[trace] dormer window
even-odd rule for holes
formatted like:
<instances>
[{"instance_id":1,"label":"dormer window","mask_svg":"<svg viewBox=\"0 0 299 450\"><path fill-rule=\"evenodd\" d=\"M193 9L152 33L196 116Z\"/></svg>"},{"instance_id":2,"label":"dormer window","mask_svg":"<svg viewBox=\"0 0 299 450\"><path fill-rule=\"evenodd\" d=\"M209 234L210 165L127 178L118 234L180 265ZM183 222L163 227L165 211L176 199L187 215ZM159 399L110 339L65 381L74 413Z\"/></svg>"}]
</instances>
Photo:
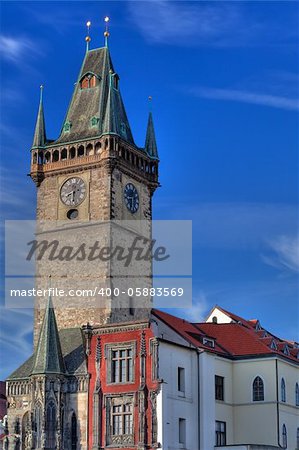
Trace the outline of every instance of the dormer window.
<instances>
[{"instance_id":1,"label":"dormer window","mask_svg":"<svg viewBox=\"0 0 299 450\"><path fill-rule=\"evenodd\" d=\"M63 127L65 133L66 133L70 132L71 128L72 125L70 121L66 121L64 125L64 129Z\"/></svg>"},{"instance_id":2,"label":"dormer window","mask_svg":"<svg viewBox=\"0 0 299 450\"><path fill-rule=\"evenodd\" d=\"M87 89L95 87L98 83L98 79L97 78L94 74L89 73L85 75L84 75L80 82L80 85L81 89Z\"/></svg>"},{"instance_id":3,"label":"dormer window","mask_svg":"<svg viewBox=\"0 0 299 450\"><path fill-rule=\"evenodd\" d=\"M203 340L203 344L209 347L213 348L215 347L215 343L213 339L208 338L204 337Z\"/></svg>"},{"instance_id":4,"label":"dormer window","mask_svg":"<svg viewBox=\"0 0 299 450\"><path fill-rule=\"evenodd\" d=\"M273 339L270 345L270 348L273 350L277 350L277 345L275 341Z\"/></svg>"},{"instance_id":5,"label":"dormer window","mask_svg":"<svg viewBox=\"0 0 299 450\"><path fill-rule=\"evenodd\" d=\"M260 331L262 329L259 321L257 321L255 326L255 330L257 331Z\"/></svg>"},{"instance_id":6,"label":"dormer window","mask_svg":"<svg viewBox=\"0 0 299 450\"><path fill-rule=\"evenodd\" d=\"M287 345L285 345L283 349L283 353L288 356L290 355L289 349Z\"/></svg>"},{"instance_id":7,"label":"dormer window","mask_svg":"<svg viewBox=\"0 0 299 450\"><path fill-rule=\"evenodd\" d=\"M95 116L93 116L90 121L91 127L96 127L99 121L99 118Z\"/></svg>"}]
</instances>

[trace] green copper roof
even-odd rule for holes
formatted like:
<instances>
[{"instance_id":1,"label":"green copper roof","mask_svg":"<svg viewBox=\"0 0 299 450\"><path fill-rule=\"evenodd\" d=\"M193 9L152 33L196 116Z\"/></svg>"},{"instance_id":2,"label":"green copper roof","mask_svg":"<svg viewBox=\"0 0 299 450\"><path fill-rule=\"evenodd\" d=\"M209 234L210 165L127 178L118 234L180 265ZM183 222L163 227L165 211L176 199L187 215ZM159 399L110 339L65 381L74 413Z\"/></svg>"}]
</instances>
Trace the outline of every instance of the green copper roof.
<instances>
[{"instance_id":1,"label":"green copper roof","mask_svg":"<svg viewBox=\"0 0 299 450\"><path fill-rule=\"evenodd\" d=\"M59 332L59 336L63 358L66 369L68 375L79 374L87 374L84 338L80 328L72 328L70 329L61 329ZM37 349L34 354L8 377L7 380L25 379L30 377L32 373L36 357Z\"/></svg>"},{"instance_id":2,"label":"green copper roof","mask_svg":"<svg viewBox=\"0 0 299 450\"><path fill-rule=\"evenodd\" d=\"M131 143L134 143L130 127L118 87L119 86L112 87L112 81L118 84L118 78L114 71L108 47L101 48L87 51L83 62L69 107L63 124L61 133L56 143L66 143L82 139L89 139L97 136L105 132L113 132L118 134ZM96 85L82 89L81 82L86 75L96 76ZM92 119L98 119L96 126L92 124ZM124 131L122 136L121 129L126 131L126 138Z\"/></svg>"},{"instance_id":3,"label":"green copper roof","mask_svg":"<svg viewBox=\"0 0 299 450\"><path fill-rule=\"evenodd\" d=\"M43 105L43 100L42 95L43 89L41 86L41 90L40 99L38 113L36 123L33 142L32 147L42 147L45 145L46 141L46 136L45 123Z\"/></svg>"},{"instance_id":4,"label":"green copper roof","mask_svg":"<svg viewBox=\"0 0 299 450\"><path fill-rule=\"evenodd\" d=\"M108 133L116 134L129 142L133 143L133 139L129 124L121 97L120 91L114 86L118 81L116 75L109 73L109 88L105 114L103 124L102 133Z\"/></svg>"},{"instance_id":5,"label":"green copper roof","mask_svg":"<svg viewBox=\"0 0 299 450\"><path fill-rule=\"evenodd\" d=\"M65 366L62 354L60 342L55 315L50 295L49 297L40 333L38 344L36 350L32 374L64 373L65 373Z\"/></svg>"},{"instance_id":6,"label":"green copper roof","mask_svg":"<svg viewBox=\"0 0 299 450\"><path fill-rule=\"evenodd\" d=\"M145 150L150 157L154 158L158 158L158 154L156 141L154 128L152 114L150 111L149 115L147 128L145 146Z\"/></svg>"}]
</instances>

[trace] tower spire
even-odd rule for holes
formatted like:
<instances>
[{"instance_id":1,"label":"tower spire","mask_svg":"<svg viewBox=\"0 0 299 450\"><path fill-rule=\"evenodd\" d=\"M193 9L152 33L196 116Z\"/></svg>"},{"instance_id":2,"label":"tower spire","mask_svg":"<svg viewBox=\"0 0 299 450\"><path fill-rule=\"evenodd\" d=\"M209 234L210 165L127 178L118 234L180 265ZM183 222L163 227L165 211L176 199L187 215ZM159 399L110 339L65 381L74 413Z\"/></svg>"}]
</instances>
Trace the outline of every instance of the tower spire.
<instances>
[{"instance_id":1,"label":"tower spire","mask_svg":"<svg viewBox=\"0 0 299 450\"><path fill-rule=\"evenodd\" d=\"M49 294L45 313L35 354L34 366L33 367L32 374L47 374L49 373L62 374L66 372L62 354L60 340L51 295L51 288L49 285Z\"/></svg>"},{"instance_id":2,"label":"tower spire","mask_svg":"<svg viewBox=\"0 0 299 450\"><path fill-rule=\"evenodd\" d=\"M145 144L145 150L150 157L158 159L158 153L155 134L152 115L151 106L152 97L150 95L149 98L149 114L147 128Z\"/></svg>"},{"instance_id":3,"label":"tower spire","mask_svg":"<svg viewBox=\"0 0 299 450\"><path fill-rule=\"evenodd\" d=\"M33 142L32 147L42 147L45 145L46 141L45 118L44 120L43 98L43 91L44 87L42 84L40 87L40 97L38 113L36 123Z\"/></svg>"}]
</instances>

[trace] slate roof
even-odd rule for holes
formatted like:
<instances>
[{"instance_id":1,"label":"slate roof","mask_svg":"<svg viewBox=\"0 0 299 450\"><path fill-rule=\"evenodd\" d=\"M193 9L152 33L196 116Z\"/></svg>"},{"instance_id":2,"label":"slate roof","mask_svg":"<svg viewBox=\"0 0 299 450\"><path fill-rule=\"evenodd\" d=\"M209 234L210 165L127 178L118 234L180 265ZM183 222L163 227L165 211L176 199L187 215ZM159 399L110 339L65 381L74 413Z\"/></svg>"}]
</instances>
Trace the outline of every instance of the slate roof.
<instances>
[{"instance_id":1,"label":"slate roof","mask_svg":"<svg viewBox=\"0 0 299 450\"><path fill-rule=\"evenodd\" d=\"M46 135L45 122L43 105L42 92L42 86L41 89L40 100L38 112L35 129L33 141L32 148L38 148L43 147L46 143Z\"/></svg>"},{"instance_id":2,"label":"slate roof","mask_svg":"<svg viewBox=\"0 0 299 450\"><path fill-rule=\"evenodd\" d=\"M152 114L150 111L149 115L147 128L145 146L145 150L148 154L150 157L159 159L158 158L158 154L156 140L153 122Z\"/></svg>"},{"instance_id":3,"label":"slate roof","mask_svg":"<svg viewBox=\"0 0 299 450\"><path fill-rule=\"evenodd\" d=\"M85 355L84 340L81 329L79 328L72 328L70 329L63 329L59 331L59 336L61 345L61 349L65 367L66 374L73 375L86 374L87 372ZM36 355L34 354L6 379L10 381L17 379L27 379L32 373Z\"/></svg>"},{"instance_id":4,"label":"slate roof","mask_svg":"<svg viewBox=\"0 0 299 450\"><path fill-rule=\"evenodd\" d=\"M49 296L41 328L38 342L35 354L35 358L32 373L35 374L41 374L54 373L61 374L65 373L65 368L58 331L53 304L50 296Z\"/></svg>"},{"instance_id":5,"label":"slate roof","mask_svg":"<svg viewBox=\"0 0 299 450\"><path fill-rule=\"evenodd\" d=\"M110 90L111 76L115 74L108 47L104 47L87 51L82 65L74 91L66 116L64 123L70 122L70 131L65 132L63 126L59 138L53 143L68 143L74 141L88 139L101 135L103 132L105 122L106 132L110 131L106 126L110 127L108 118L113 114L117 123L112 125L117 129L117 134L120 134L121 122L127 131L126 136L122 135L121 137L130 143L134 144L133 138L119 89ZM94 74L99 81L96 87L81 89L80 80L88 73ZM98 119L98 124L95 126L91 126L91 119L94 117ZM106 111L112 108L113 112ZM109 103L107 101L110 94Z\"/></svg>"}]
</instances>

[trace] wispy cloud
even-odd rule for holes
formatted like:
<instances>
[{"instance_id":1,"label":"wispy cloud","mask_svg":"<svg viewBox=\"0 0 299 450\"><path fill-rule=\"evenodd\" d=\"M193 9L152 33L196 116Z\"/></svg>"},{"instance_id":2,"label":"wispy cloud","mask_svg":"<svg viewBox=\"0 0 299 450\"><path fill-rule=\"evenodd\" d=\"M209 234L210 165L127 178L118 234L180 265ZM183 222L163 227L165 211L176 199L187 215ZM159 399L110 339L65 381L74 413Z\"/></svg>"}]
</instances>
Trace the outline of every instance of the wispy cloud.
<instances>
[{"instance_id":1,"label":"wispy cloud","mask_svg":"<svg viewBox=\"0 0 299 450\"><path fill-rule=\"evenodd\" d=\"M268 245L270 252L262 255L262 259L265 263L269 265L285 271L286 270L298 273L299 271L299 236L291 236L281 235L275 239L268 241Z\"/></svg>"},{"instance_id":2,"label":"wispy cloud","mask_svg":"<svg viewBox=\"0 0 299 450\"><path fill-rule=\"evenodd\" d=\"M201 292L197 295L195 295L192 301L193 304L191 308L185 308L184 310L180 311L180 316L186 319L191 322L199 322L203 321L207 313L211 306L208 303L206 296L203 292Z\"/></svg>"},{"instance_id":3,"label":"wispy cloud","mask_svg":"<svg viewBox=\"0 0 299 450\"><path fill-rule=\"evenodd\" d=\"M220 47L236 47L244 45L260 45L284 40L290 38L294 38L292 29L297 30L295 22L286 27L268 22L268 16L261 17L247 8L245 4L241 6L236 4L223 2L199 2L165 1L152 1L128 2L130 18L146 39L152 43L163 43L169 45L200 46L210 45ZM293 23L291 15L289 20Z\"/></svg>"},{"instance_id":4,"label":"wispy cloud","mask_svg":"<svg viewBox=\"0 0 299 450\"><path fill-rule=\"evenodd\" d=\"M196 87L198 88L189 89L189 94L197 96L203 98L227 101L240 102L251 104L260 105L282 109L287 110L299 110L299 100L295 98L291 98L254 92L238 90L228 89L223 89L203 87Z\"/></svg>"},{"instance_id":5,"label":"wispy cloud","mask_svg":"<svg viewBox=\"0 0 299 450\"><path fill-rule=\"evenodd\" d=\"M269 240L275 239L275 236L294 234L297 229L297 205L289 204L237 202L209 203L202 203L190 199L189 205L183 200L167 198L164 203L160 201L156 208L158 216L162 219L166 216L164 211L167 211L167 219L184 219L193 221L193 246L200 248L207 248L221 250L247 250L260 251Z\"/></svg>"},{"instance_id":6,"label":"wispy cloud","mask_svg":"<svg viewBox=\"0 0 299 450\"><path fill-rule=\"evenodd\" d=\"M40 53L36 41L34 42L30 39L26 37L18 36L20 37L14 37L6 35L0 35L0 51L3 58L15 64L19 65L26 58L30 55L34 56Z\"/></svg>"},{"instance_id":7,"label":"wispy cloud","mask_svg":"<svg viewBox=\"0 0 299 450\"><path fill-rule=\"evenodd\" d=\"M33 316L32 310L12 310L1 307L1 319L0 348L5 350L5 355L2 354L1 360L6 362L0 366L2 366L0 372L0 378L4 379L30 356L32 349L32 338ZM13 331L12 328L12 323L13 325Z\"/></svg>"}]
</instances>

